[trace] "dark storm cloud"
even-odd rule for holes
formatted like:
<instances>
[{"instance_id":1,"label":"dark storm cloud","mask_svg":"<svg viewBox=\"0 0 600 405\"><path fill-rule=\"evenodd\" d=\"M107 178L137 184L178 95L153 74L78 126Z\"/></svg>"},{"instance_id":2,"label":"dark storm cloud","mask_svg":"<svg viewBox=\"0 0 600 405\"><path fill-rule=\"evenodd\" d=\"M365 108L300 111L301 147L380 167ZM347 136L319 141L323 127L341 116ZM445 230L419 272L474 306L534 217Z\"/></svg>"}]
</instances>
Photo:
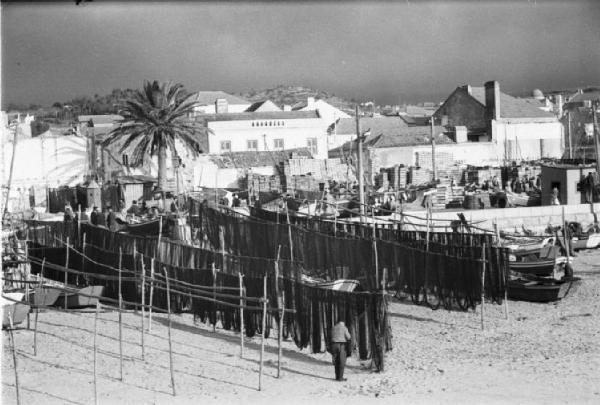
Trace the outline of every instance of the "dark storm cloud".
<instances>
[{"instance_id":1,"label":"dark storm cloud","mask_svg":"<svg viewBox=\"0 0 600 405\"><path fill-rule=\"evenodd\" d=\"M38 4L2 4L2 84L3 102L50 103L81 95L104 94L117 87L139 88L144 78L181 81L188 89L222 89L234 92L283 84L311 86L346 96L388 102L442 97L460 84L481 85L485 80L498 79L503 89L515 92L527 91L533 88L558 88L600 83L600 57L600 8L597 2L576 1L568 2L523 0L507 2L386 2L224 3L117 3L95 2L76 7L73 2Z\"/></svg>"}]
</instances>

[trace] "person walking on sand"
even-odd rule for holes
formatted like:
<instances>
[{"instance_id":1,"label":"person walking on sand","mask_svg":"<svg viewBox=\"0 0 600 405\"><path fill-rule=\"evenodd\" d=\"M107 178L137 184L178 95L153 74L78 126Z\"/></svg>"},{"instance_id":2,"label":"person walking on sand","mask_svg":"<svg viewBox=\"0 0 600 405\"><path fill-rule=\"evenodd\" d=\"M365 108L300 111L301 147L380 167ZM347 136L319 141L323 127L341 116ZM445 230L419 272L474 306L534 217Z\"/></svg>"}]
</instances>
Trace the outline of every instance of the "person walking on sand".
<instances>
[{"instance_id":1,"label":"person walking on sand","mask_svg":"<svg viewBox=\"0 0 600 405\"><path fill-rule=\"evenodd\" d=\"M335 369L336 381L343 381L347 380L343 377L346 361L346 343L351 340L351 336L343 321L338 321L333 327L331 331L331 349L332 359Z\"/></svg>"}]
</instances>

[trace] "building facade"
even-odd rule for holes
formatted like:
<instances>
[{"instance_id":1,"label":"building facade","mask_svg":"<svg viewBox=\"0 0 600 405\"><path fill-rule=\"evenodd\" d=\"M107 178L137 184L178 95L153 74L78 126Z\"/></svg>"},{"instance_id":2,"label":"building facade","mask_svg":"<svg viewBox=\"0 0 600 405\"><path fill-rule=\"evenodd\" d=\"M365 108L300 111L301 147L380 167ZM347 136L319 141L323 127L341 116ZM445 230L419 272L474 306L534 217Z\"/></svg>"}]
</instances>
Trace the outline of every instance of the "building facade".
<instances>
[{"instance_id":1,"label":"building facade","mask_svg":"<svg viewBox=\"0 0 600 405\"><path fill-rule=\"evenodd\" d=\"M302 148L309 148L314 158L327 158L328 149L327 140L327 131L328 123L320 117L317 111L274 111L270 112L252 112L206 115L197 117L198 120L202 120L210 132L207 136L208 154L220 154L232 152L273 151Z\"/></svg>"},{"instance_id":2,"label":"building facade","mask_svg":"<svg viewBox=\"0 0 600 405\"><path fill-rule=\"evenodd\" d=\"M531 160L543 158L562 158L564 137L563 132L563 126L555 115L546 111L542 102L537 105L525 99L516 98L501 92L497 81L486 82L484 87L461 86L456 89L439 108L434 115L437 122L446 127L451 135L454 131L456 141L479 142L492 142L495 146L494 158L499 162ZM460 139L456 127L466 127L466 139Z\"/></svg>"}]
</instances>

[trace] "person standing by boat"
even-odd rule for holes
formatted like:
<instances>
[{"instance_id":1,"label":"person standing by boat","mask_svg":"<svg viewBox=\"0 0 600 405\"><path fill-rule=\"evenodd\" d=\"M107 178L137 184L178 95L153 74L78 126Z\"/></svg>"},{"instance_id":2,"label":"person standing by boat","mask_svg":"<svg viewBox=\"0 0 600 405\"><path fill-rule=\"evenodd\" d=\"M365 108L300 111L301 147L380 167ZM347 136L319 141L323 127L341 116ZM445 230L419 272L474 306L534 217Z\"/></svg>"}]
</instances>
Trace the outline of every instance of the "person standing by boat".
<instances>
[{"instance_id":1,"label":"person standing by boat","mask_svg":"<svg viewBox=\"0 0 600 405\"><path fill-rule=\"evenodd\" d=\"M117 217L116 213L113 211L112 206L108 206L108 213L106 219L107 225L108 223L108 228L112 231L117 231L118 229L118 225L117 220L116 222Z\"/></svg>"},{"instance_id":2,"label":"person standing by boat","mask_svg":"<svg viewBox=\"0 0 600 405\"><path fill-rule=\"evenodd\" d=\"M351 340L351 336L343 321L338 321L333 327L331 331L331 343L330 348L332 356L332 360L335 368L336 381L343 381L347 380L343 376L347 357L346 348L347 343Z\"/></svg>"},{"instance_id":3,"label":"person standing by boat","mask_svg":"<svg viewBox=\"0 0 600 405\"><path fill-rule=\"evenodd\" d=\"M552 196L551 205L560 205L559 196L559 191L557 187L554 187L552 191Z\"/></svg>"},{"instance_id":4,"label":"person standing by boat","mask_svg":"<svg viewBox=\"0 0 600 405\"><path fill-rule=\"evenodd\" d=\"M585 179L584 182L584 186L586 199L586 203L592 203L593 201L593 192L595 183L594 181L594 177L592 172L588 172L588 174Z\"/></svg>"}]
</instances>

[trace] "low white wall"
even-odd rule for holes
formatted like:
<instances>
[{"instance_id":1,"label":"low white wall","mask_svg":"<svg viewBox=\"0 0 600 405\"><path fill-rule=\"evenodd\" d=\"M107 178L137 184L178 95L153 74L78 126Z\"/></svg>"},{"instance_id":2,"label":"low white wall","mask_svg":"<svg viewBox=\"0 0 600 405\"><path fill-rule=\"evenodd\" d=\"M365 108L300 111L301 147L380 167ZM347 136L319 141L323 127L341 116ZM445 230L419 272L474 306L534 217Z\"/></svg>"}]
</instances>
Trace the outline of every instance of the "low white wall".
<instances>
[{"instance_id":1,"label":"low white wall","mask_svg":"<svg viewBox=\"0 0 600 405\"><path fill-rule=\"evenodd\" d=\"M495 209L452 211L440 211L432 213L433 220L458 220L457 213L463 213L468 221L473 221L477 227L493 230L493 223L496 221L500 230L512 231L517 230L521 233L523 227L529 230L540 232L544 231L548 225L557 226L562 223L563 207L566 221L579 221L584 227L593 223L594 219L591 204L580 204L576 205L544 206ZM408 222L425 225L426 211L414 211L407 213L424 219L408 218ZM600 203L595 203L593 207L593 212L600 214ZM446 222L438 222L438 224L446 224Z\"/></svg>"}]
</instances>

